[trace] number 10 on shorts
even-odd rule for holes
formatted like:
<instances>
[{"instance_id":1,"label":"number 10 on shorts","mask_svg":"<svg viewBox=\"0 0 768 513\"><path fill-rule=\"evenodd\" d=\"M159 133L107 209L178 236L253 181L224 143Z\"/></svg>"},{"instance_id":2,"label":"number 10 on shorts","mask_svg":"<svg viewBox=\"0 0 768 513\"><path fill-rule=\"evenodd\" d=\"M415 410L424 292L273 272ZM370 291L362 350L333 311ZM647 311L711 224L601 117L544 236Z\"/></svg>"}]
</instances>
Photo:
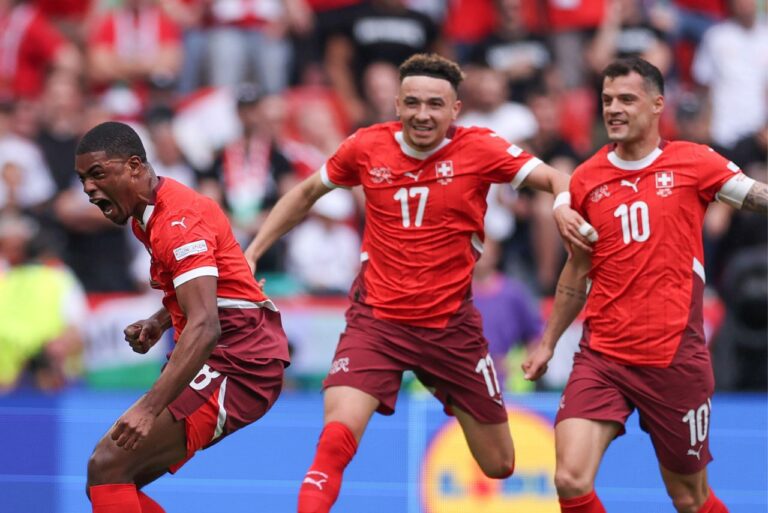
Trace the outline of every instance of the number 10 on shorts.
<instances>
[{"instance_id":1,"label":"number 10 on shorts","mask_svg":"<svg viewBox=\"0 0 768 513\"><path fill-rule=\"evenodd\" d=\"M696 410L691 409L681 418L682 422L689 424L690 434L690 443L693 448L697 443L701 443L705 441L708 435L709 421L711 410L711 399L707 399L707 401L699 406Z\"/></svg>"},{"instance_id":2,"label":"number 10 on shorts","mask_svg":"<svg viewBox=\"0 0 768 513\"><path fill-rule=\"evenodd\" d=\"M492 358L491 358L490 354L479 360L475 372L482 374L486 384L488 392L490 397L495 397L502 392L501 391L498 381Z\"/></svg>"}]
</instances>

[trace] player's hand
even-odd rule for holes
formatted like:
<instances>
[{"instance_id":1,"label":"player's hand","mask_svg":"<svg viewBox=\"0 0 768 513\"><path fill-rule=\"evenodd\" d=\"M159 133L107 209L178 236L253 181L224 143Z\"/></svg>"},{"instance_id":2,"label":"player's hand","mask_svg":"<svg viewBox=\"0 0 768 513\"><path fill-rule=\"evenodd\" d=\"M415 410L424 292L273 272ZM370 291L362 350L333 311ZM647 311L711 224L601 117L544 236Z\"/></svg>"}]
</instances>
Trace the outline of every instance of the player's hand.
<instances>
[{"instance_id":1,"label":"player's hand","mask_svg":"<svg viewBox=\"0 0 768 513\"><path fill-rule=\"evenodd\" d=\"M164 330L158 321L151 318L132 323L124 329L125 340L129 343L133 351L142 354L146 353L162 336Z\"/></svg>"},{"instance_id":2,"label":"player's hand","mask_svg":"<svg viewBox=\"0 0 768 513\"><path fill-rule=\"evenodd\" d=\"M553 349L547 347L543 344L539 343L522 364L521 367L524 372L524 378L530 381L535 381L545 374L548 368L548 363L553 355Z\"/></svg>"},{"instance_id":3,"label":"player's hand","mask_svg":"<svg viewBox=\"0 0 768 513\"><path fill-rule=\"evenodd\" d=\"M592 244L598 240L598 235L596 230L582 218L582 216L567 205L561 205L555 209L553 214L561 236L569 250L571 243L584 251L592 253Z\"/></svg>"},{"instance_id":4,"label":"player's hand","mask_svg":"<svg viewBox=\"0 0 768 513\"><path fill-rule=\"evenodd\" d=\"M111 439L115 441L117 446L127 450L133 450L147 437L151 430L155 420L155 416L153 413L141 406L141 400L129 408L115 423L112 429Z\"/></svg>"}]
</instances>

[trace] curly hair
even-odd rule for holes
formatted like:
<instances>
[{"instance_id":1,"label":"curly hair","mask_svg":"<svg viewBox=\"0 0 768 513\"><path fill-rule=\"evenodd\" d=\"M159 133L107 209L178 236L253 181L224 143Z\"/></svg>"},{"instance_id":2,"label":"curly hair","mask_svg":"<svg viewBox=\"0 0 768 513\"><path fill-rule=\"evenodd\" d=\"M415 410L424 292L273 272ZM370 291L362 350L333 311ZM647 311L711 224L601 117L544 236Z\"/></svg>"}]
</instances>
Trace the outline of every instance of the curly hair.
<instances>
[{"instance_id":1,"label":"curly hair","mask_svg":"<svg viewBox=\"0 0 768 513\"><path fill-rule=\"evenodd\" d=\"M96 126L87 132L81 139L78 144L76 151L76 155L100 151L104 151L109 156L124 157L139 156L142 162L146 162L146 151L138 135L131 127L126 124L118 122L105 122Z\"/></svg>"},{"instance_id":2,"label":"curly hair","mask_svg":"<svg viewBox=\"0 0 768 513\"><path fill-rule=\"evenodd\" d=\"M407 76L425 76L447 80L456 92L465 75L456 63L437 54L432 53L428 54L422 53L413 55L401 64L399 68L399 74L401 83Z\"/></svg>"}]
</instances>

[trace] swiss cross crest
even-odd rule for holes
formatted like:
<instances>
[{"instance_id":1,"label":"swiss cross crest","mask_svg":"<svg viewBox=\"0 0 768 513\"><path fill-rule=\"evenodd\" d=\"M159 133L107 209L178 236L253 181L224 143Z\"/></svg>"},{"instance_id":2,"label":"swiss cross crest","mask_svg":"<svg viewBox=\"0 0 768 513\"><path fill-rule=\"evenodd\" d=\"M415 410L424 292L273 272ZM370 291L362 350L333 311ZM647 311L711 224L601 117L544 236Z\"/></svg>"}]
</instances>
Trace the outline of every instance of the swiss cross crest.
<instances>
[{"instance_id":1,"label":"swiss cross crest","mask_svg":"<svg viewBox=\"0 0 768 513\"><path fill-rule=\"evenodd\" d=\"M439 184L445 185L451 182L454 175L453 165L452 161L440 161L435 164L436 174Z\"/></svg>"},{"instance_id":2,"label":"swiss cross crest","mask_svg":"<svg viewBox=\"0 0 768 513\"><path fill-rule=\"evenodd\" d=\"M658 171L655 175L655 179L657 194L662 197L667 197L672 194L672 189L674 186L674 175L672 171Z\"/></svg>"},{"instance_id":3,"label":"swiss cross crest","mask_svg":"<svg viewBox=\"0 0 768 513\"><path fill-rule=\"evenodd\" d=\"M590 194L591 201L597 203L602 199L611 196L607 185L603 185L593 190Z\"/></svg>"},{"instance_id":4,"label":"swiss cross crest","mask_svg":"<svg viewBox=\"0 0 768 513\"><path fill-rule=\"evenodd\" d=\"M379 184L383 182L392 183L392 178L391 169L384 167L376 167L369 170L369 174L371 175L371 179L375 184Z\"/></svg>"}]
</instances>

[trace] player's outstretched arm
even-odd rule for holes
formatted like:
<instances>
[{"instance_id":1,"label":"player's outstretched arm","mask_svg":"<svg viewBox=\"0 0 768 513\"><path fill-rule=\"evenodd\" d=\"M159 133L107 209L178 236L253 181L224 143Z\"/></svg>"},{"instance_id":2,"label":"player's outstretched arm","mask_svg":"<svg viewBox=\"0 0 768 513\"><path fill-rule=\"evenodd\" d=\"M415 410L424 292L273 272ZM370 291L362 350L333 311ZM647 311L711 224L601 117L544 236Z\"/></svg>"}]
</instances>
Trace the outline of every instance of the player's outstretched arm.
<instances>
[{"instance_id":1,"label":"player's outstretched arm","mask_svg":"<svg viewBox=\"0 0 768 513\"><path fill-rule=\"evenodd\" d=\"M562 270L556 289L553 309L539 343L530 354L522 366L525 378L532 381L540 378L547 370L547 366L554 353L556 344L564 332L575 319L585 304L587 296L587 278L591 265L591 258L589 253L575 249Z\"/></svg>"},{"instance_id":2,"label":"player's outstretched arm","mask_svg":"<svg viewBox=\"0 0 768 513\"><path fill-rule=\"evenodd\" d=\"M142 354L146 353L162 336L165 331L171 327L171 318L168 310L163 307L147 319L137 321L127 326L124 330L125 339L129 344L134 352Z\"/></svg>"},{"instance_id":3,"label":"player's outstretched arm","mask_svg":"<svg viewBox=\"0 0 768 513\"><path fill-rule=\"evenodd\" d=\"M768 214L768 185L756 181L752 186L744 199L742 206L742 210L746 210L764 214Z\"/></svg>"},{"instance_id":4,"label":"player's outstretched arm","mask_svg":"<svg viewBox=\"0 0 768 513\"><path fill-rule=\"evenodd\" d=\"M258 233L245 251L245 256L252 271L255 272L258 259L283 235L291 229L305 217L314 203L322 196L331 190L323 184L319 170L293 188L282 197L271 210Z\"/></svg>"},{"instance_id":5,"label":"player's outstretched arm","mask_svg":"<svg viewBox=\"0 0 768 513\"><path fill-rule=\"evenodd\" d=\"M591 252L591 246L597 239L597 233L593 227L583 219L584 218L570 207L570 195L568 191L570 176L542 162L532 170L525 179L523 184L539 190L552 193L557 197L554 207L554 217L561 235L567 246L572 245L586 252Z\"/></svg>"},{"instance_id":6,"label":"player's outstretched arm","mask_svg":"<svg viewBox=\"0 0 768 513\"><path fill-rule=\"evenodd\" d=\"M119 446L129 450L135 448L150 432L156 418L198 373L214 348L220 335L220 328L216 298L217 278L213 276L200 276L181 285L176 289L177 299L186 317L187 321L166 366L160 376L147 393L143 396L120 417L113 427L111 437Z\"/></svg>"}]
</instances>

